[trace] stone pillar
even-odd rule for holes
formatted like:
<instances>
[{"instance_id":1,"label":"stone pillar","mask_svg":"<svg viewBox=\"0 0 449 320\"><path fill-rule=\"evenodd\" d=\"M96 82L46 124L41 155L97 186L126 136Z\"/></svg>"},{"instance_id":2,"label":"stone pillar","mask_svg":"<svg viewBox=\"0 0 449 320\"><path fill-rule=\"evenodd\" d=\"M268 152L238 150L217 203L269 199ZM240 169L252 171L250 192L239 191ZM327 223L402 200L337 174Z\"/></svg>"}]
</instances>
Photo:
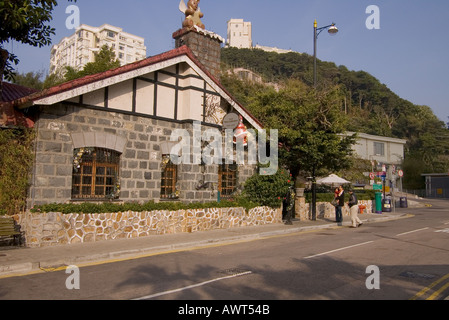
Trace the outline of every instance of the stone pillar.
<instances>
[{"instance_id":1,"label":"stone pillar","mask_svg":"<svg viewBox=\"0 0 449 320\"><path fill-rule=\"evenodd\" d=\"M309 219L308 216L308 211L306 207L306 204L305 197L301 196L296 196L295 199L295 212L296 218L300 220L301 221L305 221Z\"/></svg>"}]
</instances>

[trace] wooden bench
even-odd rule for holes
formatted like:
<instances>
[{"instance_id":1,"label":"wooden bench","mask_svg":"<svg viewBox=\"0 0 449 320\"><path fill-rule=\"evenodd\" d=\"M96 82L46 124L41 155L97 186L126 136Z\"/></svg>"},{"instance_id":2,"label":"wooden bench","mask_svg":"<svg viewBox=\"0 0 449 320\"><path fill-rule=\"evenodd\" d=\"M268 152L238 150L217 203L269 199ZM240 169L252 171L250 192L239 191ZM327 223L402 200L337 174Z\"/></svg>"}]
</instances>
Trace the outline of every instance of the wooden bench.
<instances>
[{"instance_id":1,"label":"wooden bench","mask_svg":"<svg viewBox=\"0 0 449 320\"><path fill-rule=\"evenodd\" d=\"M6 239L13 239L15 243L21 244L22 234L20 231L17 231L14 219L6 217L0 217L0 238L1 240Z\"/></svg>"}]
</instances>

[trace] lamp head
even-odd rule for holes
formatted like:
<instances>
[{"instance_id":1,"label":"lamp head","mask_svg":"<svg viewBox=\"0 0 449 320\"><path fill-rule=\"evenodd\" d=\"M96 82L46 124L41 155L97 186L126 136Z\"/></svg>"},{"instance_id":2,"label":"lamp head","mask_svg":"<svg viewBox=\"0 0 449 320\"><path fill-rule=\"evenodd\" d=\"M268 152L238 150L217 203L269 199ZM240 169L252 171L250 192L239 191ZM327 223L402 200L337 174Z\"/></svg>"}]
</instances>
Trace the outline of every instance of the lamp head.
<instances>
[{"instance_id":1,"label":"lamp head","mask_svg":"<svg viewBox=\"0 0 449 320\"><path fill-rule=\"evenodd\" d=\"M339 30L338 29L335 25L336 24L332 24L332 26L328 29L328 33L331 35L335 35L337 34Z\"/></svg>"}]
</instances>

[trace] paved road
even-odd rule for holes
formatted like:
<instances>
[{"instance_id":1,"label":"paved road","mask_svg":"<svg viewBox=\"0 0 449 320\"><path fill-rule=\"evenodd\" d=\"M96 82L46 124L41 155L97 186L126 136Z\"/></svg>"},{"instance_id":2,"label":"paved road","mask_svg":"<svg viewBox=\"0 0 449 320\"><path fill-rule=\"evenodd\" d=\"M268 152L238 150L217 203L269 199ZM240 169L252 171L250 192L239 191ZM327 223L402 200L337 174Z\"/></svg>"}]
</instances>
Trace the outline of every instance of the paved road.
<instances>
[{"instance_id":1,"label":"paved road","mask_svg":"<svg viewBox=\"0 0 449 320\"><path fill-rule=\"evenodd\" d=\"M66 286L69 277L75 274L67 274L63 271L0 279L0 299L134 299L157 300L285 300L360 299L364 300L395 299L404 300L413 299L441 299L449 295L449 209L445 207L449 202L436 202L432 208L409 209L413 217L386 222L366 224L358 229L339 227L287 235L281 235L230 245L218 245L200 249L156 255L145 258L84 267L80 269L80 289L68 290Z\"/></svg>"}]
</instances>

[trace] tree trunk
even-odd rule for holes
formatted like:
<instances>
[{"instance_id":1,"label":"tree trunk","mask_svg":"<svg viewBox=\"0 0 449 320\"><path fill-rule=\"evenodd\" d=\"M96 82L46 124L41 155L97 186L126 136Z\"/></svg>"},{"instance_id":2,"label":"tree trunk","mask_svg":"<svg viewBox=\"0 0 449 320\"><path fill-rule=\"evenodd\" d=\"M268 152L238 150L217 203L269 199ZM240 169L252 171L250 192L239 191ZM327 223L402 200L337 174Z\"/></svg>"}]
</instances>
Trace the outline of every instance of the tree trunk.
<instances>
[{"instance_id":1,"label":"tree trunk","mask_svg":"<svg viewBox=\"0 0 449 320\"><path fill-rule=\"evenodd\" d=\"M8 51L4 50L5 49L0 48L0 101L4 100L3 99L3 75L9 55Z\"/></svg>"}]
</instances>

